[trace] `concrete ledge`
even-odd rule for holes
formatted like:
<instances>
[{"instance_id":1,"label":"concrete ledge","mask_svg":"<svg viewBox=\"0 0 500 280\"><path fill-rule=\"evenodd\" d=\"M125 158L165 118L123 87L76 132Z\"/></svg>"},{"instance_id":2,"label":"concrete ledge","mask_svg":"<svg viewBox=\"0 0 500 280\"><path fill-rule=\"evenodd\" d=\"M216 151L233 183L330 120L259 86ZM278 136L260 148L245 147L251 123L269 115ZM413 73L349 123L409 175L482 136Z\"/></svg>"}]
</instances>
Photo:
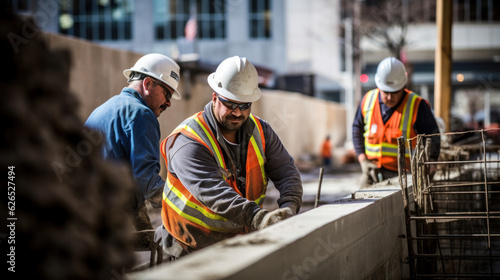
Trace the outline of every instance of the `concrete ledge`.
<instances>
[{"instance_id":1,"label":"concrete ledge","mask_svg":"<svg viewBox=\"0 0 500 280\"><path fill-rule=\"evenodd\" d=\"M127 275L128 279L292 279L400 279L409 278L408 265L403 263L406 256L406 240L402 237L405 232L403 205L400 188L384 186L384 192L377 192L376 188L371 191L382 195L373 198L362 199L322 206L304 213L260 231L226 240L176 261L144 271Z\"/></svg>"}]
</instances>

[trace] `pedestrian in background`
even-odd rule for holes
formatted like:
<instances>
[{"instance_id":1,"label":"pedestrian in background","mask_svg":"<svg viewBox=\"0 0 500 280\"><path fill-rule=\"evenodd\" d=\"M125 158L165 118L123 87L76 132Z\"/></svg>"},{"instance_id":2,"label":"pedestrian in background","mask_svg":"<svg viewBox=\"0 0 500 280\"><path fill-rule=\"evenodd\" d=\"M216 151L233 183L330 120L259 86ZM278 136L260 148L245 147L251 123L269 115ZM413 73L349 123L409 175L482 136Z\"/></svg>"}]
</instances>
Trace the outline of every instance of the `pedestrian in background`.
<instances>
[{"instance_id":1,"label":"pedestrian in background","mask_svg":"<svg viewBox=\"0 0 500 280\"><path fill-rule=\"evenodd\" d=\"M440 133L437 124L428 102L413 92L405 88L407 81L407 74L403 63L394 57L387 57L379 63L375 77L376 89L371 90L364 96L356 114L353 126L353 141L356 153L362 169L362 175L360 181L361 187L365 187L382 180L393 177L398 176L398 166L397 153L398 149L397 138L403 135L405 139L413 138L418 134L429 134ZM440 150L440 136L432 136L431 159L437 160ZM410 167L408 147L406 151L406 166ZM416 146L416 141L412 141L412 148Z\"/></svg>"},{"instance_id":2,"label":"pedestrian in background","mask_svg":"<svg viewBox=\"0 0 500 280\"><path fill-rule=\"evenodd\" d=\"M329 134L328 134L322 144L321 152L321 156L323 165L323 167L328 168L330 168L332 163L332 147Z\"/></svg>"}]
</instances>

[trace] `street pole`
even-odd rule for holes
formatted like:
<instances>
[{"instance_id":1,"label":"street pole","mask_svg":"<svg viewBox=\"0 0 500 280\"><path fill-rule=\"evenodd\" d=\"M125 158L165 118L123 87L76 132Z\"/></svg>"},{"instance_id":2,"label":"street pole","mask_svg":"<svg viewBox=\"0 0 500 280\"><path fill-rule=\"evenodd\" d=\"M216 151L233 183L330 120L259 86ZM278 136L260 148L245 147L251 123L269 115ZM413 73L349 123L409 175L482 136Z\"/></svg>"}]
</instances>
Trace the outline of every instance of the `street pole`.
<instances>
[{"instance_id":1,"label":"street pole","mask_svg":"<svg viewBox=\"0 0 500 280\"><path fill-rule=\"evenodd\" d=\"M353 30L353 23L351 18L344 18L345 40L344 44L345 48L345 61L347 77L348 80L345 87L345 93L346 115L346 141L352 141L352 124L354 119L355 111L354 85L353 66L353 38L352 34Z\"/></svg>"},{"instance_id":2,"label":"street pole","mask_svg":"<svg viewBox=\"0 0 500 280\"><path fill-rule=\"evenodd\" d=\"M443 119L446 128L445 131L449 133L450 125L451 90L452 51L451 39L452 35L452 0L438 0L436 10L437 39L437 43L435 55L435 85L434 92L435 114Z\"/></svg>"}]
</instances>

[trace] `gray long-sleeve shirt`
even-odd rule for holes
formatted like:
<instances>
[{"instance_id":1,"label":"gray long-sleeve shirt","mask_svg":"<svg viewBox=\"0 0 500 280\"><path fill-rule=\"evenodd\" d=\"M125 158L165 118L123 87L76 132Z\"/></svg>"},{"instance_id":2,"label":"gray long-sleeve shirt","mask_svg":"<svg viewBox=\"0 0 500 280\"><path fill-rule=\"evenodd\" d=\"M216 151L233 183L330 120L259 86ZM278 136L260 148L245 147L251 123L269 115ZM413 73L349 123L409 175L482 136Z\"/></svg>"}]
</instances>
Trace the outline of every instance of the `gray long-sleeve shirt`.
<instances>
[{"instance_id":1,"label":"gray long-sleeve shirt","mask_svg":"<svg viewBox=\"0 0 500 280\"><path fill-rule=\"evenodd\" d=\"M242 197L222 178L218 164L208 149L196 141L183 135L179 135L172 146L168 151L168 171L176 176L195 198L216 213L242 226L250 226L254 214L261 209L257 204ZM302 185L299 171L294 164L294 160L287 151L276 134L267 122L261 120L265 139L265 171L269 178L280 192L280 197L277 202L279 206L294 204L299 209L302 202ZM236 167L236 178L245 176L246 151L248 147L248 140L253 131L254 123L249 119L243 124L238 133L240 144L239 149L229 149L218 127L212 111L212 102L205 106L204 116L212 131L216 135L229 168ZM252 186L243 186L239 179L239 188L246 188ZM240 151L240 156L234 155L234 151ZM236 164L236 158L241 159Z\"/></svg>"}]
</instances>

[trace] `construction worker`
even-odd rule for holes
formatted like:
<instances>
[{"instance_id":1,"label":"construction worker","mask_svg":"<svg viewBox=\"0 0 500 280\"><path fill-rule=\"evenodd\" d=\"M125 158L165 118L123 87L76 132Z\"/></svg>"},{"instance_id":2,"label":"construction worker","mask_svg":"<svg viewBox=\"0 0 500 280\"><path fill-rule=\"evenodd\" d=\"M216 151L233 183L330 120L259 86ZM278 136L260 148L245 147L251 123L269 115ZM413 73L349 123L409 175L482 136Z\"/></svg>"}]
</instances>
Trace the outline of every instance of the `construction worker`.
<instances>
[{"instance_id":1,"label":"construction worker","mask_svg":"<svg viewBox=\"0 0 500 280\"><path fill-rule=\"evenodd\" d=\"M182 99L177 89L179 82L179 74L180 68L176 62L162 54L152 53L141 57L132 68L123 71L129 85L122 89L121 93L113 97L94 110L84 125L102 133L104 137L104 144L102 150L104 158L114 161L126 162L130 167L136 182L135 193L131 207L134 224L137 230L152 229L152 225L146 210L145 200L149 199L155 207L161 207L161 194L165 181L159 176L160 166L159 158L160 128L157 118L171 105L171 98Z\"/></svg>"},{"instance_id":2,"label":"construction worker","mask_svg":"<svg viewBox=\"0 0 500 280\"><path fill-rule=\"evenodd\" d=\"M268 123L251 114L252 103L260 99L262 93L258 87L258 75L254 66L245 58L234 56L224 60L208 78L208 83L213 90L211 101L199 112L182 122L161 144L161 151L167 164L167 181L164 189L162 213L162 225L157 230L157 238L161 236L164 250L172 256L177 257L205 247L227 238L254 230L259 230L296 214L301 206L302 190L301 178L292 158ZM281 195L277 201L279 208L273 211L262 209L269 178Z\"/></svg>"},{"instance_id":3,"label":"construction worker","mask_svg":"<svg viewBox=\"0 0 500 280\"><path fill-rule=\"evenodd\" d=\"M331 166L332 154L332 148L331 144L330 137L328 134L322 144L321 152L321 156L323 164L323 165L325 168L329 168Z\"/></svg>"},{"instance_id":4,"label":"construction worker","mask_svg":"<svg viewBox=\"0 0 500 280\"><path fill-rule=\"evenodd\" d=\"M353 126L353 141L356 153L362 169L360 187L365 187L388 178L398 176L397 143L397 138L403 136L407 139L414 137L418 134L430 134L439 133L438 127L428 102L413 92L405 88L407 81L407 74L403 63L394 57L387 57L379 63L375 77L375 82L378 88L371 90L364 96L356 114ZM439 136L432 136L431 159L438 159L440 146ZM406 158L408 167L410 166L408 148ZM415 147L416 141L413 141L411 146Z\"/></svg>"}]
</instances>

